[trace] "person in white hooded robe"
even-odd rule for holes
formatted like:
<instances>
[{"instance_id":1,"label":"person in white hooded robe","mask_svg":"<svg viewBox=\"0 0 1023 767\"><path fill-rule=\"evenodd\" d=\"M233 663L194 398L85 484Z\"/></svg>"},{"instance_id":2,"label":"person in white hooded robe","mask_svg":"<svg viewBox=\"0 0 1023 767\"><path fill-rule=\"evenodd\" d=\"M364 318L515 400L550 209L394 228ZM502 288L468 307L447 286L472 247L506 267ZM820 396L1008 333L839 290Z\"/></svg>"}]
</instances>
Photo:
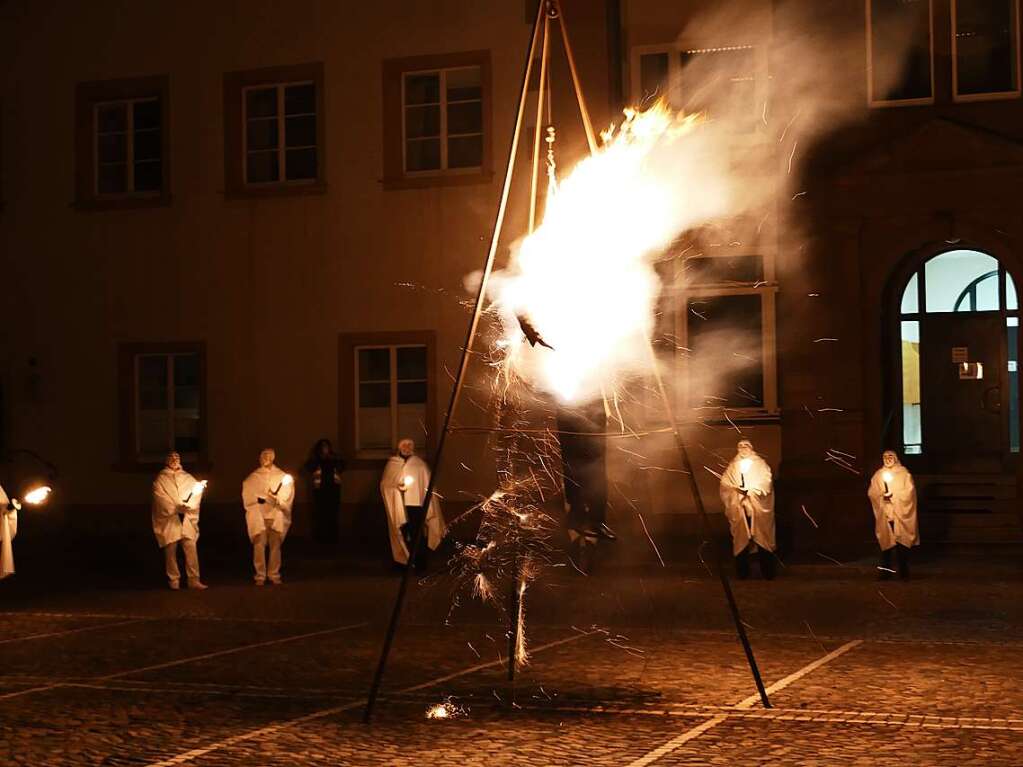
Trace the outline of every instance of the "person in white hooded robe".
<instances>
[{"instance_id":1,"label":"person in white hooded robe","mask_svg":"<svg viewBox=\"0 0 1023 767\"><path fill-rule=\"evenodd\" d=\"M268 578L274 584L281 584L281 548L291 524L294 495L294 482L291 476L275 465L275 450L268 448L260 452L259 465L242 483L242 496L248 535L253 547L254 582L258 586L263 586ZM267 548L269 548L269 565L267 561Z\"/></svg>"},{"instance_id":2,"label":"person in white hooded robe","mask_svg":"<svg viewBox=\"0 0 1023 767\"><path fill-rule=\"evenodd\" d=\"M719 490L730 529L733 545L733 554L736 560L736 573L739 578L747 578L750 572L749 555L759 552L759 563L762 576L770 581L775 576L775 524L772 473L766 461L754 451L752 443L744 438L737 443L737 453L722 475Z\"/></svg>"},{"instance_id":3,"label":"person in white hooded robe","mask_svg":"<svg viewBox=\"0 0 1023 767\"><path fill-rule=\"evenodd\" d=\"M388 459L380 483L380 489L387 515L392 556L397 565L406 565L409 559L409 550L415 538L419 526L425 522L427 547L420 547L414 564L417 569L425 569L427 565L428 550L435 550L446 533L446 527L436 492L432 495L429 509L425 514L422 505L431 476L429 466L415 454L415 443L411 438L404 438L399 441L396 454Z\"/></svg>"},{"instance_id":4,"label":"person in white hooded robe","mask_svg":"<svg viewBox=\"0 0 1023 767\"><path fill-rule=\"evenodd\" d=\"M0 486L0 580L15 573L13 550L13 541L17 532L18 518L17 514L18 506L17 501L8 497L2 486Z\"/></svg>"},{"instance_id":5,"label":"person in white hooded robe","mask_svg":"<svg viewBox=\"0 0 1023 767\"><path fill-rule=\"evenodd\" d=\"M183 469L180 456L176 451L167 455L165 465L153 482L151 511L153 532L158 544L164 551L166 575L171 589L176 590L180 588L180 572L177 560L177 550L179 543L184 555L189 588L202 590L208 587L201 582L197 548L200 507L205 485Z\"/></svg>"},{"instance_id":6,"label":"person in white hooded robe","mask_svg":"<svg viewBox=\"0 0 1023 767\"><path fill-rule=\"evenodd\" d=\"M892 566L892 554L895 550L899 577L905 580L909 578L909 550L920 543L918 527L916 491L911 473L900 462L896 453L889 450L883 453L882 466L873 474L868 491L875 518L875 534L881 550L879 579L889 579L895 571Z\"/></svg>"}]
</instances>

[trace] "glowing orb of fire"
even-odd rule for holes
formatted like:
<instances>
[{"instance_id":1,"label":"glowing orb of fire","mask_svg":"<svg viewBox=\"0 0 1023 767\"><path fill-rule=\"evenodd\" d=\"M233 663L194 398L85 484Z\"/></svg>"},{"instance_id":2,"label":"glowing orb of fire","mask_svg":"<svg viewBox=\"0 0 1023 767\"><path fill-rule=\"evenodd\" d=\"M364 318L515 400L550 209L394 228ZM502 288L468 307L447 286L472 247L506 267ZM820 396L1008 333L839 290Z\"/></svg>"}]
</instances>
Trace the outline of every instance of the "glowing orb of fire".
<instances>
[{"instance_id":1,"label":"glowing orb of fire","mask_svg":"<svg viewBox=\"0 0 1023 767\"><path fill-rule=\"evenodd\" d=\"M748 458L740 459L739 466L740 470L743 474L747 473L752 466L752 459Z\"/></svg>"},{"instance_id":2,"label":"glowing orb of fire","mask_svg":"<svg viewBox=\"0 0 1023 767\"><path fill-rule=\"evenodd\" d=\"M548 195L542 224L513 247L509 268L494 275L489 294L502 323L507 363L517 374L565 402L586 402L615 387L626 377L648 371L649 359L647 344L653 330L660 282L652 263L684 230L727 212L731 195L728 171L710 136L697 129L698 117L675 112L660 101L645 111L626 110L624 123L603 133L604 145L597 153L581 161ZM525 317L553 349L525 344L519 317Z\"/></svg>"},{"instance_id":3,"label":"glowing orb of fire","mask_svg":"<svg viewBox=\"0 0 1023 767\"><path fill-rule=\"evenodd\" d=\"M882 475L884 482L889 483L892 481L893 477L892 473L889 471L884 471Z\"/></svg>"}]
</instances>

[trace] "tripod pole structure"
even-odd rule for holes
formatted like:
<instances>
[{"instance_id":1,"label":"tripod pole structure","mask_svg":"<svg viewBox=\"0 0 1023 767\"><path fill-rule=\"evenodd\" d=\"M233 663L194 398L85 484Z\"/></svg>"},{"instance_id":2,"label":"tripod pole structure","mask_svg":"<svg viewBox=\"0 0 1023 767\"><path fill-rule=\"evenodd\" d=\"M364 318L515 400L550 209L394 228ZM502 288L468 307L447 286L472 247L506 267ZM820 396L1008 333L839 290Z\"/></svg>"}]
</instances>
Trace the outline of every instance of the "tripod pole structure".
<instances>
[{"instance_id":1,"label":"tripod pole structure","mask_svg":"<svg viewBox=\"0 0 1023 767\"><path fill-rule=\"evenodd\" d=\"M527 55L519 102L511 141L501 198L495 220L493 232L472 315L439 438L434 461L434 468L423 499L423 507L426 513L416 526L409 552L409 560L403 572L377 667L371 685L363 715L363 723L370 723L374 709L408 589L408 584L416 553L421 545L426 517L442 467L441 460L451 425L452 416L458 404L470 357L470 352L478 327L489 279L492 272L507 207L532 70L533 61L547 5L540 2L532 31L531 40Z\"/></svg>"},{"instance_id":2,"label":"tripod pole structure","mask_svg":"<svg viewBox=\"0 0 1023 767\"><path fill-rule=\"evenodd\" d=\"M764 708L772 708L747 634L718 548L711 533L709 521L686 445L680 433L672 404L660 373L652 344L648 340L647 345L651 366L666 413L669 420L675 443L683 465L683 469L688 477L691 493L706 536L712 545L715 568L724 592L733 621Z\"/></svg>"}]
</instances>

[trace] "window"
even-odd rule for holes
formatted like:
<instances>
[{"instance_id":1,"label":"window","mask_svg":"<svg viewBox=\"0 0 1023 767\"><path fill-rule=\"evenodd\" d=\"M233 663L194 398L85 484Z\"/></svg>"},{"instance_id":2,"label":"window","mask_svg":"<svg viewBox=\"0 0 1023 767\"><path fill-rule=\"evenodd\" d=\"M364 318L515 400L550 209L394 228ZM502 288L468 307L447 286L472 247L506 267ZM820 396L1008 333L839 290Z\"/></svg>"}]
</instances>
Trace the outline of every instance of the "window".
<instances>
[{"instance_id":1,"label":"window","mask_svg":"<svg viewBox=\"0 0 1023 767\"><path fill-rule=\"evenodd\" d=\"M76 179L77 205L88 208L131 207L169 203L168 166L169 144L167 110L168 81L166 77L79 84L77 92Z\"/></svg>"},{"instance_id":2,"label":"window","mask_svg":"<svg viewBox=\"0 0 1023 767\"><path fill-rule=\"evenodd\" d=\"M479 65L433 72L405 73L403 78L404 154L404 170L406 174L464 169L479 170L482 165L483 141L481 71Z\"/></svg>"},{"instance_id":3,"label":"window","mask_svg":"<svg viewBox=\"0 0 1023 767\"><path fill-rule=\"evenodd\" d=\"M394 333L342 334L339 347L340 405L342 443L350 457L357 459L380 459L392 454L398 439L408 435L428 451L433 437L434 399L433 332Z\"/></svg>"},{"instance_id":4,"label":"window","mask_svg":"<svg viewBox=\"0 0 1023 767\"><path fill-rule=\"evenodd\" d=\"M205 348L203 344L185 343L181 344L130 344L122 346L120 354L122 401L122 463L129 465L148 465L161 463L168 452L175 449L187 461L205 461Z\"/></svg>"},{"instance_id":5,"label":"window","mask_svg":"<svg viewBox=\"0 0 1023 767\"><path fill-rule=\"evenodd\" d=\"M314 181L317 176L316 88L314 83L285 84L258 86L244 89L243 105L245 124L245 184L276 183L282 181Z\"/></svg>"},{"instance_id":6,"label":"window","mask_svg":"<svg viewBox=\"0 0 1023 767\"><path fill-rule=\"evenodd\" d=\"M995 96L1010 97L1020 95L1020 67L1018 42L1018 0L952 0L952 37L954 97L958 100L974 100Z\"/></svg>"},{"instance_id":7,"label":"window","mask_svg":"<svg viewBox=\"0 0 1023 767\"><path fill-rule=\"evenodd\" d=\"M490 177L490 64L489 51L384 61L383 67L385 114L384 144L385 184L398 187L471 182Z\"/></svg>"},{"instance_id":8,"label":"window","mask_svg":"<svg viewBox=\"0 0 1023 767\"><path fill-rule=\"evenodd\" d=\"M749 418L774 415L778 412L776 374L775 308L776 284L765 280L772 265L763 255L735 252L707 256L705 239L715 239L715 232L708 232L690 243L700 255L688 257L681 255L675 260L677 270L674 277L664 274L665 284L675 283L677 300L674 307L676 345L679 349L680 404L696 411L701 419ZM740 223L723 233L729 239L743 228ZM683 247L682 254L691 250Z\"/></svg>"},{"instance_id":9,"label":"window","mask_svg":"<svg viewBox=\"0 0 1023 767\"><path fill-rule=\"evenodd\" d=\"M713 47L640 48L633 52L633 100L643 104L655 98L664 97L673 108L693 112L704 112L712 119L722 119L736 134L751 133L755 131L766 95L762 85L766 74L766 62L761 62L759 49L751 44Z\"/></svg>"},{"instance_id":10,"label":"window","mask_svg":"<svg viewBox=\"0 0 1023 767\"><path fill-rule=\"evenodd\" d=\"M958 312L1001 312L1005 317L1008 357L1010 445L1012 452L1019 452L1018 406L1018 375L1016 355L1016 336L1019 322L1018 299L1013 279L993 256L975 250L955 250L942 253L929 259L910 277L903 292L900 305L902 388L902 434L906 454L919 454L923 453L921 405L920 362L921 325L926 314ZM922 331L926 334L926 322Z\"/></svg>"},{"instance_id":11,"label":"window","mask_svg":"<svg viewBox=\"0 0 1023 767\"><path fill-rule=\"evenodd\" d=\"M876 106L933 103L933 45L931 0L866 0L868 97L870 104Z\"/></svg>"},{"instance_id":12,"label":"window","mask_svg":"<svg viewBox=\"0 0 1023 767\"><path fill-rule=\"evenodd\" d=\"M158 193L162 185L161 128L161 104L158 98L139 99L99 103L94 106L95 132L95 192L98 196L140 193Z\"/></svg>"},{"instance_id":13,"label":"window","mask_svg":"<svg viewBox=\"0 0 1023 767\"><path fill-rule=\"evenodd\" d=\"M233 196L251 196L319 192L325 190L325 148L324 81L322 64L316 63L224 74L225 181L228 193Z\"/></svg>"}]
</instances>

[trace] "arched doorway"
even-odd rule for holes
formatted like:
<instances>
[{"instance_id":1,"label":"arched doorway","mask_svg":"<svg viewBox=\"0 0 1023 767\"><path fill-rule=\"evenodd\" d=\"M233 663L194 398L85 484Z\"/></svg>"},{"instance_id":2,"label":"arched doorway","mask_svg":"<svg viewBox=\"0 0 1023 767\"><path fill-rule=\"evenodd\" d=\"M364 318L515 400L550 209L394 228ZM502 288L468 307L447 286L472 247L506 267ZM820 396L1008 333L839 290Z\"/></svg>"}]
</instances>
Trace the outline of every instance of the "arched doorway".
<instances>
[{"instance_id":1,"label":"arched doorway","mask_svg":"<svg viewBox=\"0 0 1023 767\"><path fill-rule=\"evenodd\" d=\"M900 404L898 433L907 462L917 470L932 474L1006 473L1014 470L1020 447L1018 361L1019 304L1015 284L1003 265L994 256L977 250L951 249L929 257L906 279L898 309L899 373L893 382L899 390L893 393L895 402Z\"/></svg>"}]
</instances>

